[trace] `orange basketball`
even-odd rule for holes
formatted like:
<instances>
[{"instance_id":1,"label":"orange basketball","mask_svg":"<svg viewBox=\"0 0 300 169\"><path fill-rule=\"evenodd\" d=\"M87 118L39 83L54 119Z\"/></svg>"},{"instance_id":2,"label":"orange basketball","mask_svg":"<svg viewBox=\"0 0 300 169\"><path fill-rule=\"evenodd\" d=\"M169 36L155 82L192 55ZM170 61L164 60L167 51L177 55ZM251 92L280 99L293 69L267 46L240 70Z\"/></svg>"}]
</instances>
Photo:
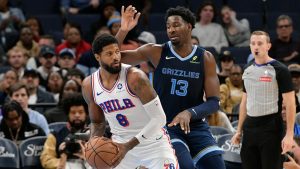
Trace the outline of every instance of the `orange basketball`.
<instances>
[{"instance_id":1,"label":"orange basketball","mask_svg":"<svg viewBox=\"0 0 300 169\"><path fill-rule=\"evenodd\" d=\"M112 164L111 162L118 153L118 147L111 141L113 140L103 137L93 137L87 142L85 152L86 161L94 168L97 169L111 169Z\"/></svg>"}]
</instances>

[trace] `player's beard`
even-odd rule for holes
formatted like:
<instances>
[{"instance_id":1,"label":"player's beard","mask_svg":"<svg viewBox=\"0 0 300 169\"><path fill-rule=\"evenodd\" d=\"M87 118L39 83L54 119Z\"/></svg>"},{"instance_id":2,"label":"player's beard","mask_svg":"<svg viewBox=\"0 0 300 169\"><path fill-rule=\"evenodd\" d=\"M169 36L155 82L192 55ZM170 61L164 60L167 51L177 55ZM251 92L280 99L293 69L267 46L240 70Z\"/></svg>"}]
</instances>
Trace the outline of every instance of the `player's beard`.
<instances>
[{"instance_id":1,"label":"player's beard","mask_svg":"<svg viewBox=\"0 0 300 169\"><path fill-rule=\"evenodd\" d=\"M112 74L118 74L121 70L121 63L118 63L120 64L116 67L109 66L109 65L102 62L101 67L102 65L102 69L103 68L107 71Z\"/></svg>"}]
</instances>

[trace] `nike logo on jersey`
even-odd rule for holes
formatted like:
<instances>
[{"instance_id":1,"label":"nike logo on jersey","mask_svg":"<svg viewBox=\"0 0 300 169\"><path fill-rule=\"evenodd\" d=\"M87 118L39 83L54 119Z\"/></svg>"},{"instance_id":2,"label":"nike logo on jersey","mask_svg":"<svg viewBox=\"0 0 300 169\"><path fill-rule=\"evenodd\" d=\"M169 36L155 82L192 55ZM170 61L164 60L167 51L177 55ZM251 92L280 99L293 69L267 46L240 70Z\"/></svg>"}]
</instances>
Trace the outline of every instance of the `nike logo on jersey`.
<instances>
[{"instance_id":1,"label":"nike logo on jersey","mask_svg":"<svg viewBox=\"0 0 300 169\"><path fill-rule=\"evenodd\" d=\"M162 134L160 137L156 138L156 140L160 140L163 136Z\"/></svg>"},{"instance_id":2,"label":"nike logo on jersey","mask_svg":"<svg viewBox=\"0 0 300 169\"><path fill-rule=\"evenodd\" d=\"M97 96L101 95L103 92L102 90L102 92L98 93L100 92L97 92Z\"/></svg>"},{"instance_id":3,"label":"nike logo on jersey","mask_svg":"<svg viewBox=\"0 0 300 169\"><path fill-rule=\"evenodd\" d=\"M166 58L165 56L166 60L174 59L176 57L172 57L166 56Z\"/></svg>"}]
</instances>

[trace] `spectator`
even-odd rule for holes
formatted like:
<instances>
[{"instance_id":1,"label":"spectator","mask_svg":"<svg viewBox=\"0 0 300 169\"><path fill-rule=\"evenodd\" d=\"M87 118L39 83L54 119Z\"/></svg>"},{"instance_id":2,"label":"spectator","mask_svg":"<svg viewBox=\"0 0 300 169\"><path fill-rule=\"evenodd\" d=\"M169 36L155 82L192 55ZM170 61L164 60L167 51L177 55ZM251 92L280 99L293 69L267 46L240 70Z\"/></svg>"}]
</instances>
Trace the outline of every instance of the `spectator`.
<instances>
[{"instance_id":1,"label":"spectator","mask_svg":"<svg viewBox=\"0 0 300 169\"><path fill-rule=\"evenodd\" d=\"M94 13L98 12L100 3L100 0L60 0L60 9L62 14L65 15L70 14L87 13Z\"/></svg>"},{"instance_id":2,"label":"spectator","mask_svg":"<svg viewBox=\"0 0 300 169\"><path fill-rule=\"evenodd\" d=\"M37 17L28 17L26 20L26 24L30 27L33 33L33 38L35 42L39 42L40 38L40 35L41 37L44 33L42 25L40 21Z\"/></svg>"},{"instance_id":3,"label":"spectator","mask_svg":"<svg viewBox=\"0 0 300 169\"><path fill-rule=\"evenodd\" d=\"M29 122L29 118L26 112L24 111L19 103L15 101L9 101L9 102L3 105L2 111L3 119L1 120L0 127L0 136L13 141L18 145L23 140L25 140L32 137L39 136L45 136L45 134L43 130L39 127Z\"/></svg>"},{"instance_id":4,"label":"spectator","mask_svg":"<svg viewBox=\"0 0 300 169\"><path fill-rule=\"evenodd\" d=\"M230 70L230 73L228 78L226 78L225 83L225 84L220 85L220 108L223 112L231 114L232 112L233 107L234 107L239 104L240 104L242 96L243 90L242 73L242 68L238 65L233 65Z\"/></svg>"},{"instance_id":5,"label":"spectator","mask_svg":"<svg viewBox=\"0 0 300 169\"><path fill-rule=\"evenodd\" d=\"M296 96L297 104L295 105L299 105L300 97L300 65L298 64L290 64L288 67L288 68L290 72L292 77L292 81L293 83ZM300 110L298 111L296 112L299 112Z\"/></svg>"},{"instance_id":6,"label":"spectator","mask_svg":"<svg viewBox=\"0 0 300 169\"><path fill-rule=\"evenodd\" d=\"M26 62L27 58L26 51L23 49L19 47L15 47L11 49L10 49L7 54L8 56L8 61L9 69L15 70L14 71L18 73L18 78L21 79L23 77L25 69Z\"/></svg>"},{"instance_id":7,"label":"spectator","mask_svg":"<svg viewBox=\"0 0 300 169\"><path fill-rule=\"evenodd\" d=\"M4 78L0 83L0 105L3 105L9 92L9 89L11 85L15 84L18 80L18 74L13 70L9 70L4 74Z\"/></svg>"},{"instance_id":8,"label":"spectator","mask_svg":"<svg viewBox=\"0 0 300 169\"><path fill-rule=\"evenodd\" d=\"M228 43L223 29L221 25L217 23L214 23L216 16L216 10L215 6L212 1L204 1L200 7L197 13L199 20L195 25L195 27L192 32L192 35L198 37L198 38L201 42L201 46L206 47L214 47L219 54L220 52L222 47L227 47Z\"/></svg>"},{"instance_id":9,"label":"spectator","mask_svg":"<svg viewBox=\"0 0 300 169\"><path fill-rule=\"evenodd\" d=\"M69 70L70 69L75 67L76 61L76 57L74 51L68 48L64 48L66 49L61 50L58 57L58 64L61 69Z\"/></svg>"},{"instance_id":10,"label":"spectator","mask_svg":"<svg viewBox=\"0 0 300 169\"><path fill-rule=\"evenodd\" d=\"M69 24L69 28L67 30L67 34L66 41L56 47L56 53L59 53L62 49L66 48L70 48L71 49L75 52L76 56L76 62L77 62L83 53L91 49L91 45L82 39L82 32L79 24Z\"/></svg>"},{"instance_id":11,"label":"spectator","mask_svg":"<svg viewBox=\"0 0 300 169\"><path fill-rule=\"evenodd\" d=\"M23 83L26 84L27 90L28 88L29 96L28 102L29 104L44 103L55 103L55 100L53 95L48 92L46 92L44 88L41 86L40 85L40 77L39 73L35 70L31 69L32 70L26 70L22 79ZM38 108L34 109L41 113L45 112L46 108L42 107L38 107Z\"/></svg>"},{"instance_id":12,"label":"spectator","mask_svg":"<svg viewBox=\"0 0 300 169\"><path fill-rule=\"evenodd\" d=\"M192 44L195 45L200 45L200 41L199 41L198 37L194 36L192 36L191 41L192 39Z\"/></svg>"},{"instance_id":13,"label":"spectator","mask_svg":"<svg viewBox=\"0 0 300 169\"><path fill-rule=\"evenodd\" d=\"M270 50L270 56L286 64L295 63L300 63L299 53L300 51L300 43L292 38L293 28L293 22L291 18L289 16L285 15L280 15L277 19L277 26L276 30L277 34L277 38L276 39L272 41L272 46Z\"/></svg>"},{"instance_id":14,"label":"spectator","mask_svg":"<svg viewBox=\"0 0 300 169\"><path fill-rule=\"evenodd\" d=\"M12 85L10 89L9 95L11 99L16 101L20 104L24 111L28 114L30 123L32 123L42 128L46 134L49 134L49 131L48 124L44 116L38 112L31 109L28 106L29 93L27 89L25 84L21 83L16 83Z\"/></svg>"},{"instance_id":15,"label":"spectator","mask_svg":"<svg viewBox=\"0 0 300 169\"><path fill-rule=\"evenodd\" d=\"M9 49L14 45L18 38L19 26L21 23L25 21L25 18L23 13L19 8L15 8L9 7L8 2L8 0L1 0L0 5L0 25L1 39L2 37L1 44L2 42L1 46L5 49L5 51Z\"/></svg>"},{"instance_id":16,"label":"spectator","mask_svg":"<svg viewBox=\"0 0 300 169\"><path fill-rule=\"evenodd\" d=\"M91 37L91 41L92 39L95 35L96 35L99 30L100 29L107 26L107 23L110 17L116 12L116 8L113 2L105 2L105 4L103 6L101 11L102 11L100 19L94 23L92 23L89 37Z\"/></svg>"},{"instance_id":17,"label":"spectator","mask_svg":"<svg viewBox=\"0 0 300 169\"><path fill-rule=\"evenodd\" d=\"M54 72L50 72L48 77L47 80L47 84L46 88L48 92L49 92L53 95L56 102L57 103L59 102L60 92L62 89L64 81L62 75L58 72L56 71L52 71Z\"/></svg>"},{"instance_id":18,"label":"spectator","mask_svg":"<svg viewBox=\"0 0 300 169\"><path fill-rule=\"evenodd\" d=\"M66 79L68 80L72 80L76 81L81 87L82 82L85 77L83 73L78 69L76 68L72 68L74 69L69 69L68 73L66 75Z\"/></svg>"},{"instance_id":19,"label":"spectator","mask_svg":"<svg viewBox=\"0 0 300 169\"><path fill-rule=\"evenodd\" d=\"M37 57L40 51L40 48L38 44L33 39L33 32L29 26L25 25L23 25L20 29L20 38L16 45L16 46L21 48L25 50L26 51L28 56L31 57Z\"/></svg>"},{"instance_id":20,"label":"spectator","mask_svg":"<svg viewBox=\"0 0 300 169\"><path fill-rule=\"evenodd\" d=\"M118 13L114 13L114 15L112 15L109 19L107 23L107 27L108 27L112 35L114 36L116 35L118 31L121 26L121 17L119 13L117 12Z\"/></svg>"},{"instance_id":21,"label":"spectator","mask_svg":"<svg viewBox=\"0 0 300 169\"><path fill-rule=\"evenodd\" d=\"M76 81L72 80L69 80L64 83L61 91L60 91L58 104L57 106L46 111L44 114L48 122L48 123L59 122L67 121L67 116L64 112L63 107L63 101L61 101L69 95L76 92L81 93L81 87Z\"/></svg>"},{"instance_id":22,"label":"spectator","mask_svg":"<svg viewBox=\"0 0 300 169\"><path fill-rule=\"evenodd\" d=\"M218 73L218 76L220 84L224 84L225 83L225 79L230 76L230 71L232 67L234 64L234 60L232 56L231 55L230 51L226 51L228 50L224 51L222 52L224 53L220 54L221 70L221 71L222 72Z\"/></svg>"},{"instance_id":23,"label":"spectator","mask_svg":"<svg viewBox=\"0 0 300 169\"><path fill-rule=\"evenodd\" d=\"M55 66L55 64L57 61L56 52L55 54L55 49L49 46L42 46L41 49L39 56L39 62L41 63L41 67L40 65L37 70L41 76L42 78L42 83L40 83L44 86L46 86L46 84L45 83L48 77L49 73L54 71L58 71L60 70L59 68Z\"/></svg>"},{"instance_id":24,"label":"spectator","mask_svg":"<svg viewBox=\"0 0 300 169\"><path fill-rule=\"evenodd\" d=\"M57 47L55 45L55 41L52 35L44 35L40 37L38 43L40 47L43 46L49 46L53 48Z\"/></svg>"},{"instance_id":25,"label":"spectator","mask_svg":"<svg viewBox=\"0 0 300 169\"><path fill-rule=\"evenodd\" d=\"M228 41L230 46L239 47L245 46L249 46L250 40L250 31L249 22L247 19L237 20L236 16L236 12L232 10L229 6L223 6L221 10L222 20L223 28Z\"/></svg>"},{"instance_id":26,"label":"spectator","mask_svg":"<svg viewBox=\"0 0 300 169\"><path fill-rule=\"evenodd\" d=\"M46 169L59 168L63 168L70 163L69 159L73 158L77 159L81 162L77 164L77 168L82 169L80 168L89 167L86 162L82 153L84 152L83 146L79 146L78 141L76 141L78 147L70 147L71 144L68 144L67 139L76 133L81 133L86 131L86 126L88 119L88 109L86 104L81 94L79 93L74 93L64 100L64 104L63 102L65 112L68 117L68 124L64 127L58 131L55 131L49 135L44 145L44 148L40 157L42 166ZM76 151L71 152L70 148Z\"/></svg>"}]
</instances>

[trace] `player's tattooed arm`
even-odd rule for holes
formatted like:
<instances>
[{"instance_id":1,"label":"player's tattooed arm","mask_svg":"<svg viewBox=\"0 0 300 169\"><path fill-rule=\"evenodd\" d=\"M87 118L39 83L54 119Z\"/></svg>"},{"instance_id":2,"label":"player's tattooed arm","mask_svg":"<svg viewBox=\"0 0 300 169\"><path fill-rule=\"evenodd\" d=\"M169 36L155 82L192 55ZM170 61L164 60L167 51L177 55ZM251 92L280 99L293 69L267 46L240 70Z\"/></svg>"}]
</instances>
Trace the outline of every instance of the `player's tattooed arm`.
<instances>
[{"instance_id":1,"label":"player's tattooed arm","mask_svg":"<svg viewBox=\"0 0 300 169\"><path fill-rule=\"evenodd\" d=\"M105 131L106 123L103 111L102 110L94 101L92 93L91 80L91 76L85 78L82 84L82 94L88 106L90 121L91 119L91 137L96 136L103 136Z\"/></svg>"},{"instance_id":2,"label":"player's tattooed arm","mask_svg":"<svg viewBox=\"0 0 300 169\"><path fill-rule=\"evenodd\" d=\"M129 86L131 90L134 94L138 96L142 103L145 104L154 99L157 95L155 91L151 85L149 80L145 73L140 70L136 68L131 68L129 71L130 74L131 72L131 76L128 77Z\"/></svg>"}]
</instances>

